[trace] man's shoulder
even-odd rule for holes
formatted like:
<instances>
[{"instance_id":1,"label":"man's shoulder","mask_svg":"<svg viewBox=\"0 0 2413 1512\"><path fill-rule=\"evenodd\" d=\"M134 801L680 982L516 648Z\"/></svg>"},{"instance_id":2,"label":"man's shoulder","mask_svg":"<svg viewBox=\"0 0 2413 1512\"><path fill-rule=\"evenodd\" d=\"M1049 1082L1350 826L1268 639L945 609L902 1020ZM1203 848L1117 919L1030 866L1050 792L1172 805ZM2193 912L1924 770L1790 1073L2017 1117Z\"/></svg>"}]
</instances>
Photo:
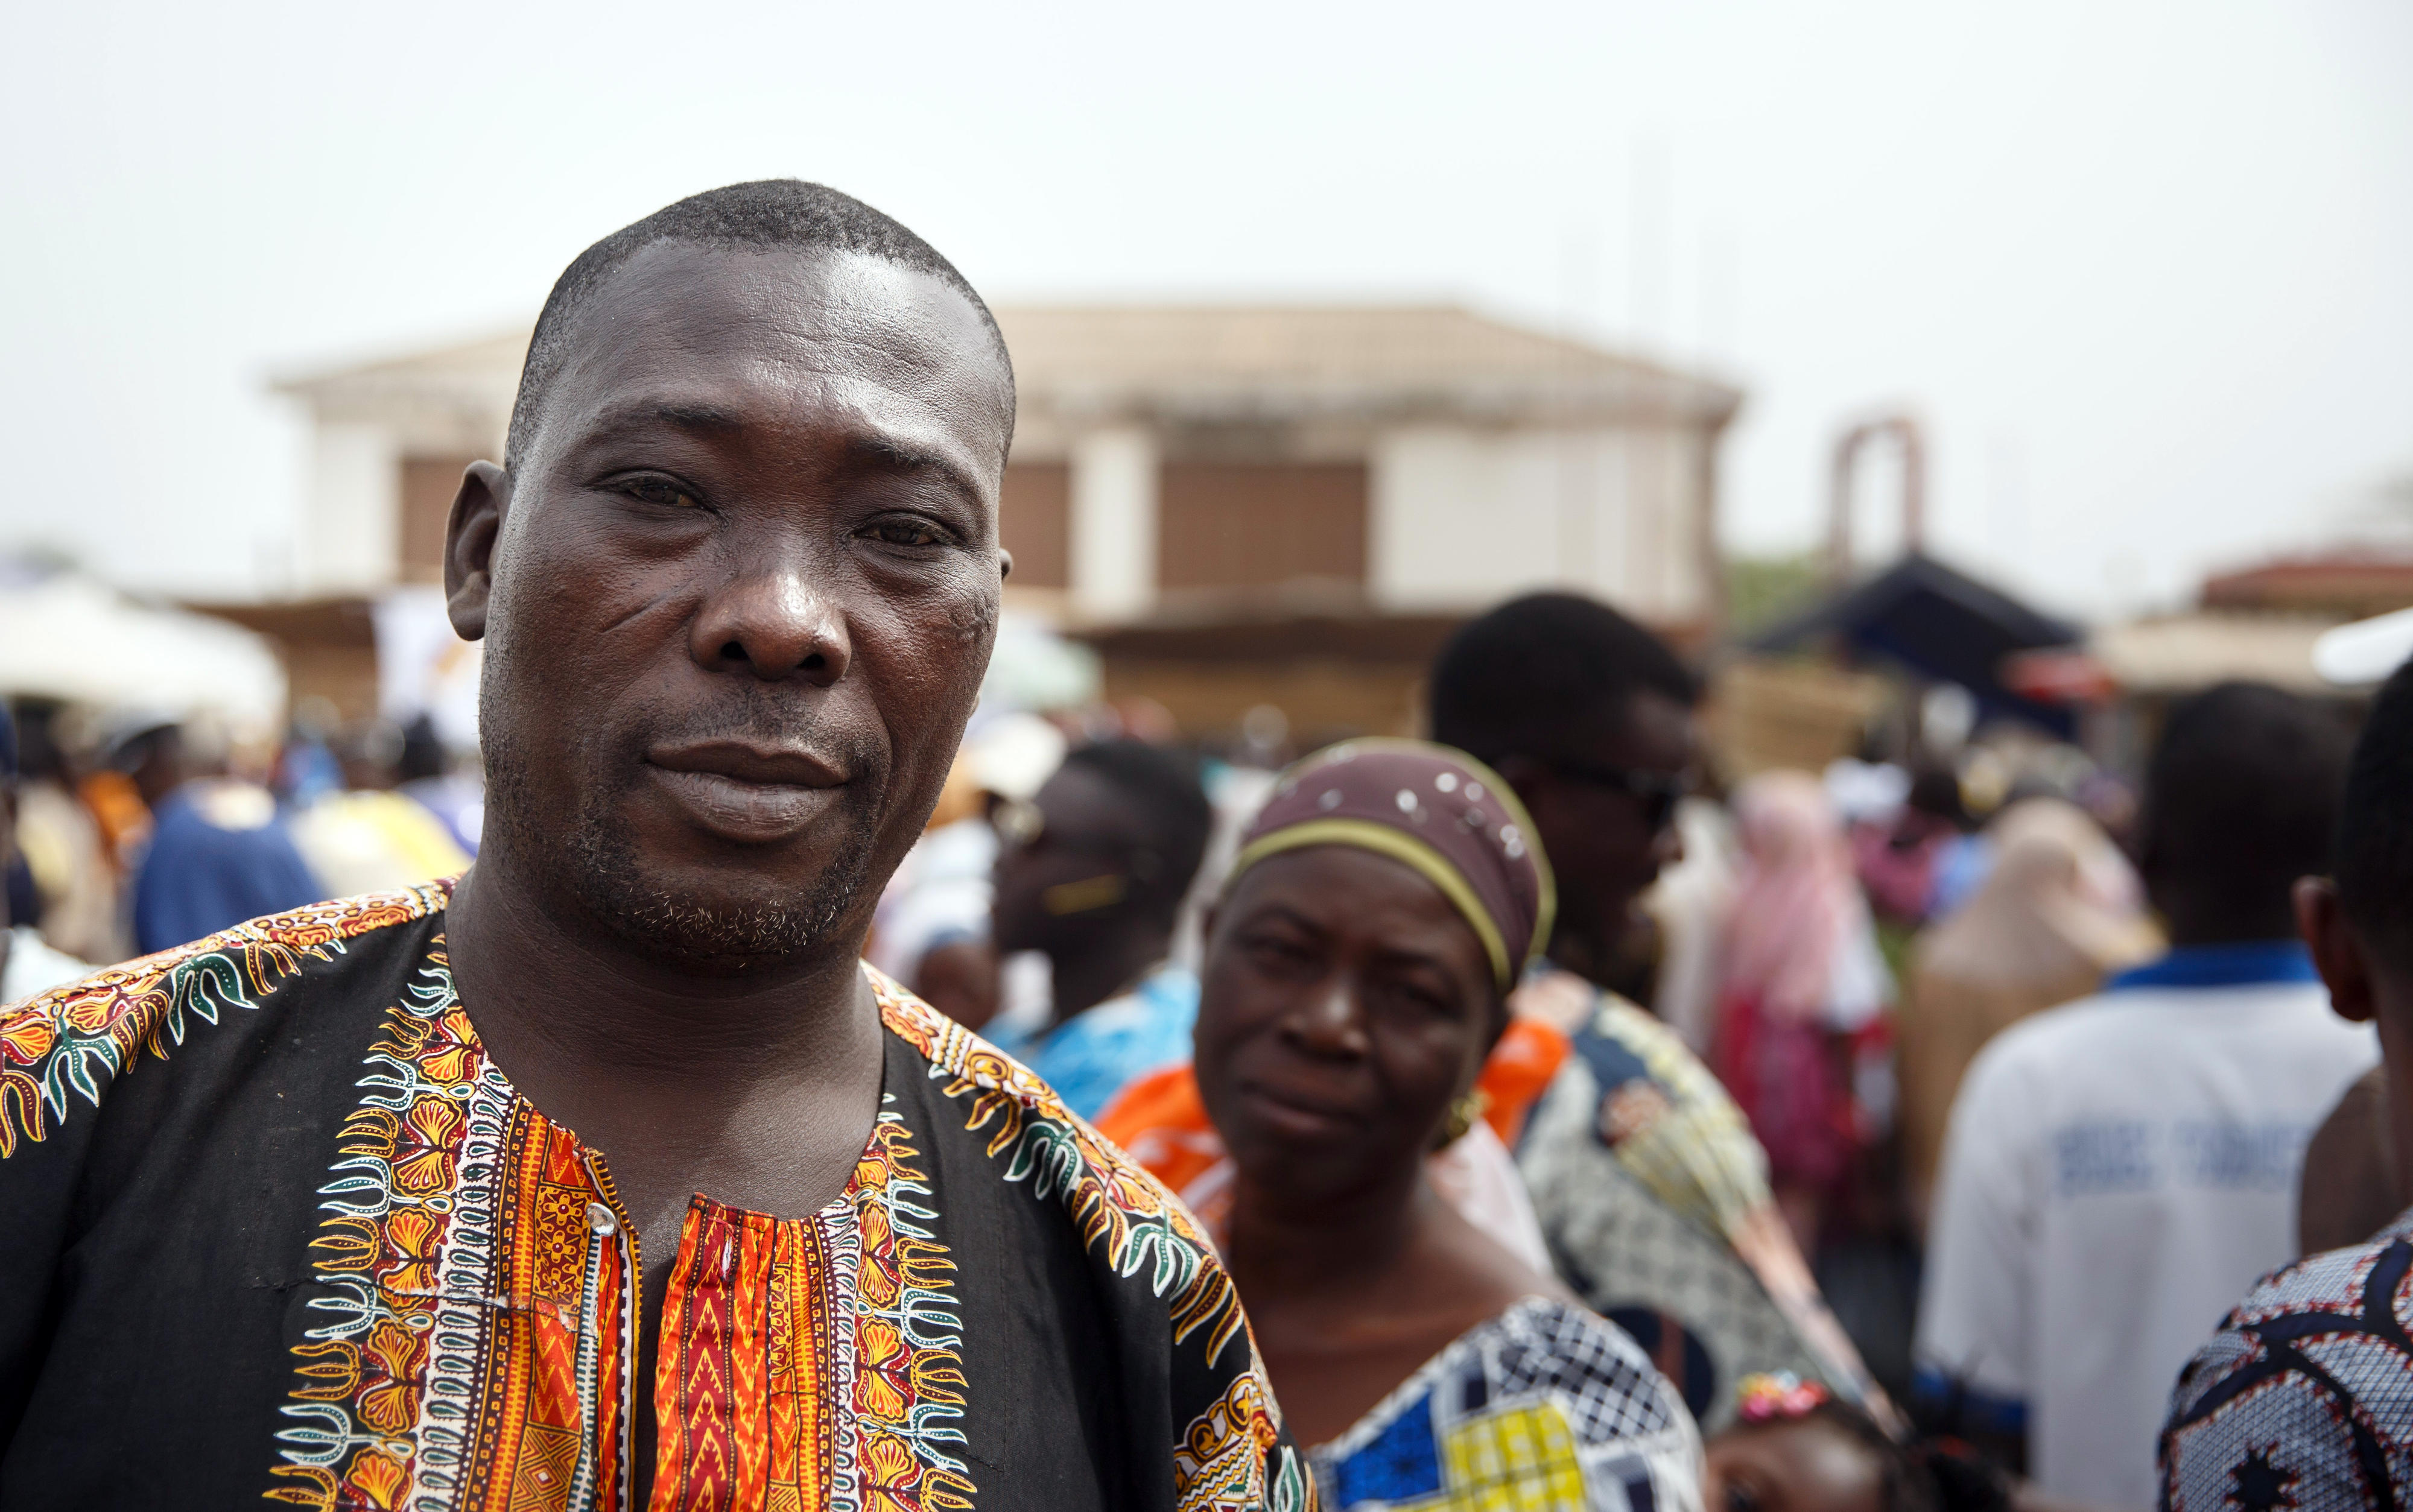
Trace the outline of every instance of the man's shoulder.
<instances>
[{"instance_id":1,"label":"man's shoulder","mask_svg":"<svg viewBox=\"0 0 2413 1512\"><path fill-rule=\"evenodd\" d=\"M39 1142L71 1109L70 1093L96 1108L106 1084L141 1052L164 1058L199 1024L217 1024L229 1009L253 1009L309 962L339 962L362 937L418 921L444 909L451 883L433 882L399 891L333 900L253 919L187 944L110 967L0 1008L0 1157L15 1152L21 1138Z\"/></svg>"},{"instance_id":2,"label":"man's shoulder","mask_svg":"<svg viewBox=\"0 0 2413 1512\"><path fill-rule=\"evenodd\" d=\"M867 963L862 966L873 989L885 1029L926 1064L941 1096L955 1108L1005 1183L1024 1187L1033 1200L1054 1204L1071 1224L1085 1252L1123 1284L1147 1285L1168 1310L1177 1345L1194 1341L1211 1367L1236 1345L1253 1376L1255 1353L1235 1287L1203 1226L1162 1182L1069 1108L1044 1080L1017 1061L950 1019Z\"/></svg>"},{"instance_id":3,"label":"man's shoulder","mask_svg":"<svg viewBox=\"0 0 2413 1512\"><path fill-rule=\"evenodd\" d=\"M974 1120L984 1119L983 1109L1012 1109L1014 1121L1034 1120L1058 1126L1076 1146L1083 1159L1121 1179L1132 1176L1161 1192L1165 1191L1135 1161L1066 1105L1047 1082L1020 1061L974 1034L866 962L863 966L879 1004L884 1028L925 1062L947 1095L975 1099Z\"/></svg>"},{"instance_id":4,"label":"man's shoulder","mask_svg":"<svg viewBox=\"0 0 2413 1512\"><path fill-rule=\"evenodd\" d=\"M2402 1384L2413 1375L2413 1213L2406 1213L2369 1242L2306 1257L2268 1275L2252 1289L2180 1373L2160 1448L2167 1506L2216 1508L2241 1505L2227 1498L2262 1477L2301 1490L2300 1502L2247 1505L2360 1505L2375 1468L2387 1479L2413 1469L2413 1400Z\"/></svg>"}]
</instances>

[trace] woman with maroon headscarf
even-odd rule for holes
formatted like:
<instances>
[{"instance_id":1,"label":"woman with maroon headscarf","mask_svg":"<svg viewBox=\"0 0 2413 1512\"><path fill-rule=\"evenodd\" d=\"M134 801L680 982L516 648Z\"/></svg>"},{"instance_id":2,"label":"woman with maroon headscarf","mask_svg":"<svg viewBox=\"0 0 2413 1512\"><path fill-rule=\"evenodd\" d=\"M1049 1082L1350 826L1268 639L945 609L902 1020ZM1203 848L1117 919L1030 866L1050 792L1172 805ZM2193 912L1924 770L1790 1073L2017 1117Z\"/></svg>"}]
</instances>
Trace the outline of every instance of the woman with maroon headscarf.
<instances>
[{"instance_id":1,"label":"woman with maroon headscarf","mask_svg":"<svg viewBox=\"0 0 2413 1512\"><path fill-rule=\"evenodd\" d=\"M1208 927L1195 1038L1194 1092L1212 1120L1212 1157L1230 1166L1215 1227L1294 1435L1308 1450L1326 1508L1469 1497L1519 1505L1698 1506L1698 1445L1688 1413L1630 1338L1578 1304L1556 1278L1499 1242L1437 1191L1428 1160L1477 1121L1476 1075L1509 1020L1505 1000L1547 929L1553 901L1548 872L1513 792L1471 756L1419 741L1351 741L1292 768L1251 829ZM1101 1121L1145 1159L1159 1132L1120 1106Z\"/></svg>"}]
</instances>

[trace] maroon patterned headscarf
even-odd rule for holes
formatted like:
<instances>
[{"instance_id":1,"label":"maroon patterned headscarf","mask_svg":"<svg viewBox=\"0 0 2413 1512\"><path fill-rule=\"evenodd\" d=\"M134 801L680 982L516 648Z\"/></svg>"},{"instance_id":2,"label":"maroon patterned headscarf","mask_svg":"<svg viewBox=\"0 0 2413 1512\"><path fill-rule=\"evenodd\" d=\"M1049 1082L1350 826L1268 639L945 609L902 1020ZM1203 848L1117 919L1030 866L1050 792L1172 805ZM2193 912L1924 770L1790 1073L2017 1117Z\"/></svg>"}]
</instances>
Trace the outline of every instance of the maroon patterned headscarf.
<instances>
[{"instance_id":1,"label":"maroon patterned headscarf","mask_svg":"<svg viewBox=\"0 0 2413 1512\"><path fill-rule=\"evenodd\" d=\"M1462 915L1483 944L1501 993L1512 991L1524 968L1547 944L1556 903L1551 874L1529 817L1512 789L1485 765L1455 748L1403 739L1346 741L1290 767L1249 830L1233 865L1233 881L1266 857L1315 845L1346 844L1401 860L1432 882Z\"/></svg>"}]
</instances>

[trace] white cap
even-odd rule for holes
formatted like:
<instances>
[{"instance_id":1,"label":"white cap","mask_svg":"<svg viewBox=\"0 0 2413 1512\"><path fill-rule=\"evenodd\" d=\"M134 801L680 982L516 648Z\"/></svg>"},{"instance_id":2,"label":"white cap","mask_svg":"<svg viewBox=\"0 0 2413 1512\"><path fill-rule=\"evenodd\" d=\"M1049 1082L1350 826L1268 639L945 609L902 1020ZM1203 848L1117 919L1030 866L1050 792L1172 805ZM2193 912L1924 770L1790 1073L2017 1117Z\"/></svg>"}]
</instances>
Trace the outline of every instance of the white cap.
<instances>
[{"instance_id":1,"label":"white cap","mask_svg":"<svg viewBox=\"0 0 2413 1512\"><path fill-rule=\"evenodd\" d=\"M2313 660L2316 670L2326 682L2342 686L2368 685L2383 682L2413 654L2413 608L2342 625L2323 633L2314 644Z\"/></svg>"},{"instance_id":2,"label":"white cap","mask_svg":"<svg viewBox=\"0 0 2413 1512\"><path fill-rule=\"evenodd\" d=\"M1065 737L1054 725L1035 714L1018 712L998 716L966 742L973 777L981 787L1007 799L1030 800L1061 764L1069 747Z\"/></svg>"}]
</instances>

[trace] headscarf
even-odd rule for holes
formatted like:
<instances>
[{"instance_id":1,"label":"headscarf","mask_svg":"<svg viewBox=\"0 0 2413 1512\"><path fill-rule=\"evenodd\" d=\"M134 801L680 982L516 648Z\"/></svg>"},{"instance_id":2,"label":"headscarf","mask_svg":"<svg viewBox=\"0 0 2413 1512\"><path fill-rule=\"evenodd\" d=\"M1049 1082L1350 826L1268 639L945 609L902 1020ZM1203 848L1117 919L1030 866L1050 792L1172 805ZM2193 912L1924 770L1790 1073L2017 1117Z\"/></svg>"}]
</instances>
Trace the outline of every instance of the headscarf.
<instances>
[{"instance_id":1,"label":"headscarf","mask_svg":"<svg viewBox=\"0 0 2413 1512\"><path fill-rule=\"evenodd\" d=\"M1497 989L1504 997L1547 941L1556 901L1549 867L1521 803L1504 782L1475 758L1449 747L1414 740L1368 739L1342 742L1291 767L1242 840L1226 888L1253 865L1274 855L1320 844L1353 845L1404 862L1434 885L1460 914L1484 946Z\"/></svg>"},{"instance_id":2,"label":"headscarf","mask_svg":"<svg viewBox=\"0 0 2413 1512\"><path fill-rule=\"evenodd\" d=\"M1963 907L1932 928L1918 947L1920 970L1973 985L2077 984L2070 995L2083 995L2103 974L2150 957L2158 944L2143 916L2141 888L2132 869L2101 828L2080 809L2057 798L2035 798L2011 805L1989 828L1996 857L1989 876Z\"/></svg>"},{"instance_id":3,"label":"headscarf","mask_svg":"<svg viewBox=\"0 0 2413 1512\"><path fill-rule=\"evenodd\" d=\"M1729 918L1722 997L1751 997L1764 1017L1776 1023L1804 1023L1816 1019L1828 1006L1836 962L1849 929L1865 920L1866 905L1856 877L1852 854L1838 815L1821 782L1806 772L1776 770L1751 779L1739 789L1733 800L1743 863Z\"/></svg>"}]
</instances>

